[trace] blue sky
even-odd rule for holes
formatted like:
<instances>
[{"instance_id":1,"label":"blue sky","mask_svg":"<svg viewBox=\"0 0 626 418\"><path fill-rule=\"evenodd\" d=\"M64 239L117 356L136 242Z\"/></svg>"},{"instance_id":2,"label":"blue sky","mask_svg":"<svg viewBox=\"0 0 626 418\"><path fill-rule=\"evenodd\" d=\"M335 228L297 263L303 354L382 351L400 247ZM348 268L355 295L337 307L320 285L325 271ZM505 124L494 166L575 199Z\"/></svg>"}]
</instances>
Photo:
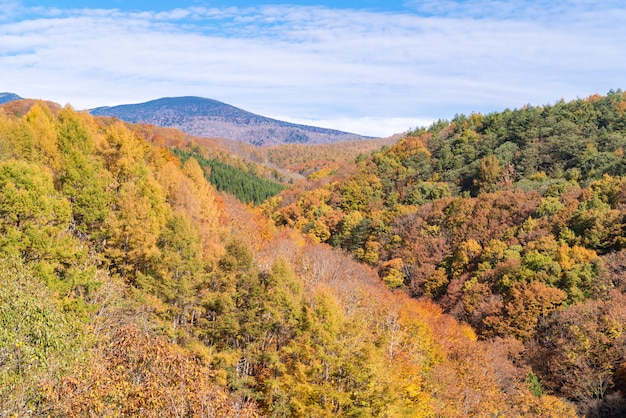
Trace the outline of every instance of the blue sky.
<instances>
[{"instance_id":1,"label":"blue sky","mask_svg":"<svg viewBox=\"0 0 626 418\"><path fill-rule=\"evenodd\" d=\"M622 0L518 1L476 0L338 1L275 2L169 1L30 1L0 0L0 92L11 92L26 97L46 99L83 109L99 106L141 102L162 97L193 95L216 99L264 116L384 137L460 113L491 112L530 104L543 105L626 87L626 6Z\"/></svg>"},{"instance_id":2,"label":"blue sky","mask_svg":"<svg viewBox=\"0 0 626 418\"><path fill-rule=\"evenodd\" d=\"M106 2L100 1L22 1L21 4L25 7L55 7L64 9L75 8L115 8L127 11L165 11L177 8L200 7L217 7L221 8L234 7L246 8L258 6L262 4L273 5L323 6L338 9L357 9L375 11L394 11L415 10L415 2L374 0L348 1L323 1L313 0L294 2L269 1L264 3L252 1L203 1L199 0L175 1L117 0L110 0Z\"/></svg>"}]
</instances>

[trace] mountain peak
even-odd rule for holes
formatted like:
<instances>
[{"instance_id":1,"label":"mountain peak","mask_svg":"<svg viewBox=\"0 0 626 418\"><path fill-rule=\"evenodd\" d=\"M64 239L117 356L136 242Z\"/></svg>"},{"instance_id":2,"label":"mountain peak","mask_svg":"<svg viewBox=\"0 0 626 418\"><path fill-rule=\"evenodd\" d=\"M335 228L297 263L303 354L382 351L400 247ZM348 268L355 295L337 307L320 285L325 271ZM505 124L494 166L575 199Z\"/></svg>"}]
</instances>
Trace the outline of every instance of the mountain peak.
<instances>
[{"instance_id":1,"label":"mountain peak","mask_svg":"<svg viewBox=\"0 0 626 418\"><path fill-rule=\"evenodd\" d=\"M2 92L1 94L0 92L0 104L8 103L8 102L22 99L23 98L13 93L6 92Z\"/></svg>"},{"instance_id":2,"label":"mountain peak","mask_svg":"<svg viewBox=\"0 0 626 418\"><path fill-rule=\"evenodd\" d=\"M96 116L113 116L132 123L147 123L163 127L172 127L194 136L227 138L256 145L275 145L289 143L317 144L362 139L367 138L357 134L330 129L290 123L258 115L216 100L193 96L162 98L138 104L131 104L91 109L90 113Z\"/></svg>"}]
</instances>

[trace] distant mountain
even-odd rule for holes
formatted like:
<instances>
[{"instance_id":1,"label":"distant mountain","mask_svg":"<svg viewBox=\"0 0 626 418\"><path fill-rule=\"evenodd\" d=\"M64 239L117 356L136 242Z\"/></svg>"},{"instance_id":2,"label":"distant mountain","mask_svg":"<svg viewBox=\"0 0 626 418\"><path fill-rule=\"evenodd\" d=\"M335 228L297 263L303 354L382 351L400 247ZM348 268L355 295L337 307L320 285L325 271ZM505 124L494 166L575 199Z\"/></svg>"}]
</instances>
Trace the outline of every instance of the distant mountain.
<instances>
[{"instance_id":1,"label":"distant mountain","mask_svg":"<svg viewBox=\"0 0 626 418\"><path fill-rule=\"evenodd\" d=\"M285 122L257 115L215 100L190 96L187 97L163 98L139 104L131 104L91 109L90 114L97 116L112 116L128 122L153 124L157 126L177 128L188 134L203 137L218 137L232 139L256 145L276 145L289 143L318 144L361 139L367 138L357 134L322 128Z\"/></svg>"},{"instance_id":2,"label":"distant mountain","mask_svg":"<svg viewBox=\"0 0 626 418\"><path fill-rule=\"evenodd\" d=\"M0 104L3 104L8 102L22 99L23 98L13 93L3 92L4 93L0 93Z\"/></svg>"}]
</instances>

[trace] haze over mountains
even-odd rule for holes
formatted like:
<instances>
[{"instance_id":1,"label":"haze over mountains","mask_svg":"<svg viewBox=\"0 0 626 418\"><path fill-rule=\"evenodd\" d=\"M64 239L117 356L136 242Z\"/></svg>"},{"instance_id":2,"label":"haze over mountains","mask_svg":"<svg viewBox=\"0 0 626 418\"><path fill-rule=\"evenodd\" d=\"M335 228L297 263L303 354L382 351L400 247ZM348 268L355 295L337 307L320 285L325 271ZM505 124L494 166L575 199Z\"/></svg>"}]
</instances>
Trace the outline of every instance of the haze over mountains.
<instances>
[{"instance_id":1,"label":"haze over mountains","mask_svg":"<svg viewBox=\"0 0 626 418\"><path fill-rule=\"evenodd\" d=\"M90 113L96 116L112 116L128 122L153 124L157 126L177 128L188 134L203 137L221 137L261 146L275 145L288 143L317 144L363 139L367 137L361 135L323 128L290 123L257 115L215 100L198 97L186 97L163 98L139 104L131 104L91 109Z\"/></svg>"}]
</instances>

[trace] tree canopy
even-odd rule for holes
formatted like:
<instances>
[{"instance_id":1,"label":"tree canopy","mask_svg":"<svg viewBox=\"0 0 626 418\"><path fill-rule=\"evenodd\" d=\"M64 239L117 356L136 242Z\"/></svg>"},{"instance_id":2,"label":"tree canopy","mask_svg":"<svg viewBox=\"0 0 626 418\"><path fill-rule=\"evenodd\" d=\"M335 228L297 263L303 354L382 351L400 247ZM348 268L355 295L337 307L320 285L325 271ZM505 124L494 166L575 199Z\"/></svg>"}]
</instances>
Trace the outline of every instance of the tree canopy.
<instances>
[{"instance_id":1,"label":"tree canopy","mask_svg":"<svg viewBox=\"0 0 626 418\"><path fill-rule=\"evenodd\" d=\"M22 112L0 112L0 415L99 416L449 416L572 416L624 410L624 328L626 185L623 174L624 94L618 90L606 96L485 115L460 116L411 133L396 144L356 157L354 163L324 167L288 190L255 174L255 164L232 165L194 149L171 149L144 140L141 131L115 120L33 102ZM227 188L245 202L263 203L252 207L218 192Z\"/></svg>"}]
</instances>

